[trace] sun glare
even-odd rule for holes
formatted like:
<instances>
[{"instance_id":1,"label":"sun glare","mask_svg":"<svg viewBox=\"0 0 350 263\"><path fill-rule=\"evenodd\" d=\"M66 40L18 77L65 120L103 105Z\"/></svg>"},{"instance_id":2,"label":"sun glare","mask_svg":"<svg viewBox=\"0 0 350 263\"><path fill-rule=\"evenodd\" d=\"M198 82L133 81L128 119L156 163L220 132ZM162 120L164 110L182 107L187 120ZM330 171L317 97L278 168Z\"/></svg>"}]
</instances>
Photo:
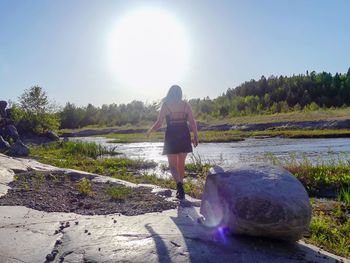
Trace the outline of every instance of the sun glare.
<instances>
[{"instance_id":1,"label":"sun glare","mask_svg":"<svg viewBox=\"0 0 350 263\"><path fill-rule=\"evenodd\" d=\"M131 13L127 15L118 22L109 39L109 54L112 73L118 80L127 87L154 93L166 89L172 84L181 82L186 72L189 59L189 46L187 37L184 28L178 20L170 14L163 10L157 9L142 9Z\"/></svg>"}]
</instances>

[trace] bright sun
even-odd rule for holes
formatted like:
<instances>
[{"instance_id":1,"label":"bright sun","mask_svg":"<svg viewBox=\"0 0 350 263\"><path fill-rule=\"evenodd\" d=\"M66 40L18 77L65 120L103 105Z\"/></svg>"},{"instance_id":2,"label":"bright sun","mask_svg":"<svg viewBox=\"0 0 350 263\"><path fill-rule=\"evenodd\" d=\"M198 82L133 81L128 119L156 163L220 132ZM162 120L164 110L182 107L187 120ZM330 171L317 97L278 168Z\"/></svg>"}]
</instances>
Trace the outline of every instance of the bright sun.
<instances>
[{"instance_id":1,"label":"bright sun","mask_svg":"<svg viewBox=\"0 0 350 263\"><path fill-rule=\"evenodd\" d=\"M172 84L181 82L186 72L189 59L189 46L187 37L183 26L171 15L164 10L156 9L142 9L131 13L120 20L111 34L109 42L109 50L110 62L112 71L120 82L128 87L153 93L166 89Z\"/></svg>"}]
</instances>

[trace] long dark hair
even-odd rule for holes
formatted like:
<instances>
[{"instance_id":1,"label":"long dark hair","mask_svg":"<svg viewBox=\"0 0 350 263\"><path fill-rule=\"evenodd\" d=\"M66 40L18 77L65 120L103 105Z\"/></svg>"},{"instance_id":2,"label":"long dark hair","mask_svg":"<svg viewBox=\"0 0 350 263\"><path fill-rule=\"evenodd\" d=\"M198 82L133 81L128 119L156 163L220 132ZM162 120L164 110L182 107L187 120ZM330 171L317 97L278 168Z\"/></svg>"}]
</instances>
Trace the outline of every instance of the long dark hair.
<instances>
[{"instance_id":1,"label":"long dark hair","mask_svg":"<svg viewBox=\"0 0 350 263\"><path fill-rule=\"evenodd\" d=\"M163 103L180 102L182 99L182 90L180 86L176 85L172 85L169 90L166 96L167 97L164 97L162 101Z\"/></svg>"}]
</instances>

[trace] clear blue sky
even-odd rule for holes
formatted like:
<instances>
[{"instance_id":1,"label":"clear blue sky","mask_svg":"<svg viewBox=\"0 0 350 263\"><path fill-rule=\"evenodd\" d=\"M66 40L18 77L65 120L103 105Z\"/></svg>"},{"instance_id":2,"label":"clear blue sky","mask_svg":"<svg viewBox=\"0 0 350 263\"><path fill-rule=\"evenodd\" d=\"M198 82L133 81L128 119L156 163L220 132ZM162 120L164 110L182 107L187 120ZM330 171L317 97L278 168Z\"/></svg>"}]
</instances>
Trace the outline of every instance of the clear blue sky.
<instances>
[{"instance_id":1,"label":"clear blue sky","mask_svg":"<svg viewBox=\"0 0 350 263\"><path fill-rule=\"evenodd\" d=\"M288 75L304 73L308 70L334 72L346 72L350 65L350 21L349 17L350 1L344 0L270 0L213 1L209 0L143 1L115 0L111 1L101 0L58 0L54 1L44 0L0 0L0 99L15 100L24 90L34 85L40 85L46 90L50 98L63 105L68 101L79 105L113 103L127 103L134 99L145 101L158 100L164 96L169 87L164 87L158 92L146 95L138 89L130 89L115 80L107 69L106 52L106 37L118 20L129 12L140 7L160 8L172 14L186 29L187 35L192 47L189 66L185 77L179 81L187 98L195 98L209 96L213 98L244 81L272 75Z\"/></svg>"}]
</instances>

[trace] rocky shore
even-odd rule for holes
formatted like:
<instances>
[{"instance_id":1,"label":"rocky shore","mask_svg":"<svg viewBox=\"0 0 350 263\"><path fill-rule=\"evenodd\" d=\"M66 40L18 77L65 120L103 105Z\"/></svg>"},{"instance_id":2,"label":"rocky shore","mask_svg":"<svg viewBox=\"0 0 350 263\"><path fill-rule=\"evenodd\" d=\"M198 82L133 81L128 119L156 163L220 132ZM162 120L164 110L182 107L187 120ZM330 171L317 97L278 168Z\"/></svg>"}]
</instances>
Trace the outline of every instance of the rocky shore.
<instances>
[{"instance_id":1,"label":"rocky shore","mask_svg":"<svg viewBox=\"0 0 350 263\"><path fill-rule=\"evenodd\" d=\"M29 208L27 204L20 205L14 204L0 205L0 262L146 262L174 262L328 262L350 262L349 260L328 253L320 248L301 242L291 243L257 238L233 236L227 236L218 229L205 227L201 222L201 216L199 210L200 201L187 197L187 201L180 203L176 202L174 198L175 193L168 189L164 189L151 185L137 185L124 181L88 173L45 165L30 159L13 158L0 154L0 195L3 199L17 187L16 182L30 182L24 180L20 181L18 176L42 173L48 175L70 174L71 178L76 179L85 177L97 184L116 184L135 189L143 189L148 188L147 195L151 193L161 198L162 202L168 202L174 206L158 212L151 211L132 216L125 215L111 211L103 215L84 215L73 212L53 212L39 211L38 207ZM27 196L33 198L32 202L39 202L40 196ZM53 197L46 195L47 203L53 202ZM38 192L41 183L37 189L33 183L31 190Z\"/></svg>"}]
</instances>

